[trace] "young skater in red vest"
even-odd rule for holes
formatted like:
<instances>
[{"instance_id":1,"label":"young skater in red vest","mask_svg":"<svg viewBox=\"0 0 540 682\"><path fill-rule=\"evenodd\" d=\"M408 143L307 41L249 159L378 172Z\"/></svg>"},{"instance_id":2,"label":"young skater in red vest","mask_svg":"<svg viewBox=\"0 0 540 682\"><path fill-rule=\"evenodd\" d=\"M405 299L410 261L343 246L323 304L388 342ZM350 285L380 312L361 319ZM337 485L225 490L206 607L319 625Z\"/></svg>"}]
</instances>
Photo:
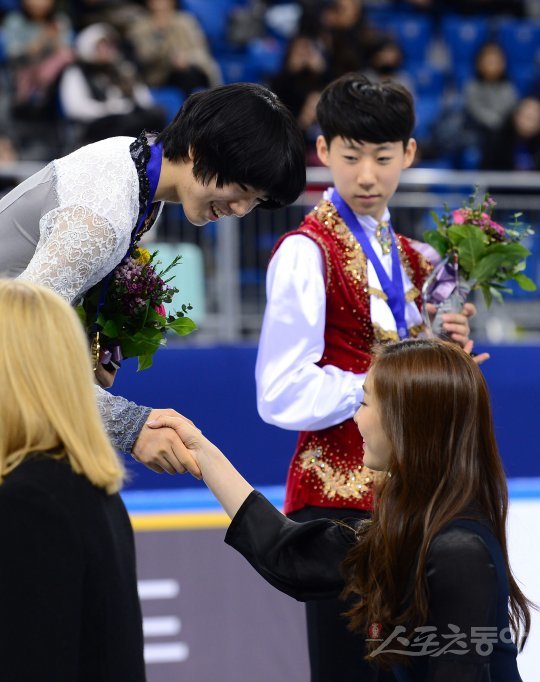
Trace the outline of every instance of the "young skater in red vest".
<instances>
[{"instance_id":1,"label":"young skater in red vest","mask_svg":"<svg viewBox=\"0 0 540 682\"><path fill-rule=\"evenodd\" d=\"M417 144L411 136L415 121L413 98L403 86L389 82L374 85L364 76L352 73L335 80L324 90L316 111L322 132L317 141L317 153L322 163L331 169L334 186L326 191L321 202L307 215L298 229L284 235L275 247L267 275L267 305L261 334L256 372L258 409L264 421L286 429L301 431L286 484L285 514L297 521L325 518L369 517L373 503L372 490L376 473L363 464L363 444L352 418L363 398L363 386L374 343L416 337L425 332L421 311L421 288L433 265L418 251L421 245L395 233L388 206L399 184L401 172L413 163ZM370 682L384 678L364 661L363 641L346 629L347 603L337 600L307 602L307 623L312 682ZM444 333L470 351L467 317L474 313L474 306L467 304L462 314L445 315Z\"/></svg>"}]
</instances>

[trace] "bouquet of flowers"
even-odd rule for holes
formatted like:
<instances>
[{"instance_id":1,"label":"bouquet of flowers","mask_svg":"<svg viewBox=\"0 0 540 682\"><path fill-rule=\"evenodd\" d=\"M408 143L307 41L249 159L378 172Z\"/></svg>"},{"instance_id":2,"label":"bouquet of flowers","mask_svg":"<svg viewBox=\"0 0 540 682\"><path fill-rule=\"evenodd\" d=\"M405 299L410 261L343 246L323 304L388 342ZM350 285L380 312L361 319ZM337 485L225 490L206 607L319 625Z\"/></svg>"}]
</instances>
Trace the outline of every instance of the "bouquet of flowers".
<instances>
[{"instance_id":1,"label":"bouquet of flowers","mask_svg":"<svg viewBox=\"0 0 540 682\"><path fill-rule=\"evenodd\" d=\"M534 231L519 221L521 213L514 213L510 227L505 227L492 220L492 214L496 203L487 193L479 198L477 189L462 208L451 211L446 207L442 218L432 213L437 229L425 232L424 238L443 258L426 282L423 291L424 302L431 302L438 305L437 316L431 326L435 335L441 331L440 315L444 312L460 312L468 294L472 289L481 289L488 308L494 299L503 302L502 293L513 293L505 284L513 279L523 290L532 291L536 289L535 283L523 273L530 251L520 242Z\"/></svg>"},{"instance_id":2,"label":"bouquet of flowers","mask_svg":"<svg viewBox=\"0 0 540 682\"><path fill-rule=\"evenodd\" d=\"M163 270L157 271L161 261L156 260L157 251L151 254L145 249L135 246L113 272L103 299L103 283L99 283L88 291L77 311L86 330L91 338L94 363L100 362L117 366L123 358L138 357L138 371L151 367L154 354L160 346L166 345L166 332L170 330L181 336L191 333L197 326L186 314L193 306L184 304L178 312L167 314L164 304L170 303L178 289L168 284L174 277L165 278L168 272L181 260L181 256L176 257L170 265Z\"/></svg>"}]
</instances>

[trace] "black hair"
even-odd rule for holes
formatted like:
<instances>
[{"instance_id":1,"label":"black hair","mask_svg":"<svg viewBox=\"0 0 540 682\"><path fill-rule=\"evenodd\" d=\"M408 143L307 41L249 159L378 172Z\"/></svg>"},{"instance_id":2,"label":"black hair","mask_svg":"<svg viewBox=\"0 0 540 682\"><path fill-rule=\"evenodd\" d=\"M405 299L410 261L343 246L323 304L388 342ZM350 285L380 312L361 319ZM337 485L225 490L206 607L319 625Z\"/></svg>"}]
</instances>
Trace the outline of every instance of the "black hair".
<instances>
[{"instance_id":1,"label":"black hair","mask_svg":"<svg viewBox=\"0 0 540 682\"><path fill-rule=\"evenodd\" d=\"M157 137L157 141L162 143L165 157L172 161L187 161L191 150L193 157L193 174L196 179L206 185L214 178L218 187L233 183L250 186L262 192L268 199L259 205L263 208L275 208L293 203L304 189L306 179L304 142L302 134L292 114L273 92L260 85L248 83L236 83L192 94L186 101L173 120Z\"/></svg>"},{"instance_id":2,"label":"black hair","mask_svg":"<svg viewBox=\"0 0 540 682\"><path fill-rule=\"evenodd\" d=\"M331 83L323 90L317 108L317 119L326 142L329 147L333 139L339 136L350 141L377 143L402 141L405 148L410 138L415 124L414 103L412 95L403 85L390 81L373 83L361 73L355 72L344 75Z\"/></svg>"}]
</instances>

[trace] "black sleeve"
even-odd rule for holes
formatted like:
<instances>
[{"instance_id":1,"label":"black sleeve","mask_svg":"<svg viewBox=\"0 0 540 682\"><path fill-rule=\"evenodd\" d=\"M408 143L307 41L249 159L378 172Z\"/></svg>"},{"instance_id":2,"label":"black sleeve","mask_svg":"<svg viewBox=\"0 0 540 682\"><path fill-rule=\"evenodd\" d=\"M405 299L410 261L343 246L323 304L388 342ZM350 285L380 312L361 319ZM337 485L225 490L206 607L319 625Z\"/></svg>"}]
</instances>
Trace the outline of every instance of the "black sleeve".
<instances>
[{"instance_id":1,"label":"black sleeve","mask_svg":"<svg viewBox=\"0 0 540 682\"><path fill-rule=\"evenodd\" d=\"M2 680L22 682L72 682L78 678L79 640L81 625L81 602L83 571L82 548L67 513L42 491L31 486L19 486L15 489L4 489L0 495L0 545L2 553L0 563L0 666Z\"/></svg>"},{"instance_id":2,"label":"black sleeve","mask_svg":"<svg viewBox=\"0 0 540 682\"><path fill-rule=\"evenodd\" d=\"M478 646L477 632L487 629L492 634L497 632L497 608L498 590L496 570L489 553L482 539L471 531L461 528L452 528L435 538L429 551L426 565L430 608L430 623L435 626L437 637L442 649L447 647L446 653L429 657L427 682L484 682L490 680L489 666L491 657L484 648ZM460 633L460 644L449 645Z\"/></svg>"},{"instance_id":3,"label":"black sleeve","mask_svg":"<svg viewBox=\"0 0 540 682\"><path fill-rule=\"evenodd\" d=\"M279 590L301 601L336 598L345 586L339 567L355 539L354 529L327 519L316 520L298 524L284 516L259 492L253 490L236 514L226 534L225 542L241 553L264 579Z\"/></svg>"}]
</instances>

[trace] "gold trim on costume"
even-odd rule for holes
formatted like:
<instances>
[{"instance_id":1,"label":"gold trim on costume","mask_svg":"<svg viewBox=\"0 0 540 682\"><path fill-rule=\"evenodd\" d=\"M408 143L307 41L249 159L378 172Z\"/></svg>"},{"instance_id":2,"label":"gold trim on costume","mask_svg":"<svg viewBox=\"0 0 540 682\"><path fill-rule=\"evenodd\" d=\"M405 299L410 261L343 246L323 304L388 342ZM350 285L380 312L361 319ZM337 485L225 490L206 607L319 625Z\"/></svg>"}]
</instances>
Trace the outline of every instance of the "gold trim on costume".
<instances>
[{"instance_id":1,"label":"gold trim on costume","mask_svg":"<svg viewBox=\"0 0 540 682\"><path fill-rule=\"evenodd\" d=\"M367 281L367 263L365 255L355 237L337 211L334 205L329 200L323 200L315 209L313 213L316 220L336 235L343 247L346 255L345 266L345 270L357 283L362 280Z\"/></svg>"},{"instance_id":2,"label":"gold trim on costume","mask_svg":"<svg viewBox=\"0 0 540 682\"><path fill-rule=\"evenodd\" d=\"M96 371L99 363L100 351L100 331L96 332L91 340L90 349L93 370Z\"/></svg>"},{"instance_id":3,"label":"gold trim on costume","mask_svg":"<svg viewBox=\"0 0 540 682\"><path fill-rule=\"evenodd\" d=\"M377 342L400 341L397 331L391 330L385 330L378 324L372 321L372 324L376 340ZM408 333L411 338L415 338L425 331L424 324L414 325L408 328Z\"/></svg>"},{"instance_id":4,"label":"gold trim on costume","mask_svg":"<svg viewBox=\"0 0 540 682\"><path fill-rule=\"evenodd\" d=\"M372 295L377 297L385 301L389 300L385 292L377 288L369 286L367 291L368 295ZM418 289L414 286L405 294L406 302L414 302L420 293Z\"/></svg>"},{"instance_id":5,"label":"gold trim on costume","mask_svg":"<svg viewBox=\"0 0 540 682\"><path fill-rule=\"evenodd\" d=\"M373 295L385 301L389 300L385 292L379 289L372 287L368 287L368 295Z\"/></svg>"},{"instance_id":6,"label":"gold trim on costume","mask_svg":"<svg viewBox=\"0 0 540 682\"><path fill-rule=\"evenodd\" d=\"M405 297L407 302L413 302L420 295L420 291L415 287L414 286L406 293Z\"/></svg>"},{"instance_id":7,"label":"gold trim on costume","mask_svg":"<svg viewBox=\"0 0 540 682\"><path fill-rule=\"evenodd\" d=\"M373 484L384 479L384 472L377 472L364 466L357 467L350 471L343 472L324 461L321 447L305 451L299 455L301 470L313 472L322 483L324 495L329 499L340 497L347 499L360 499L367 494L371 493Z\"/></svg>"}]
</instances>

